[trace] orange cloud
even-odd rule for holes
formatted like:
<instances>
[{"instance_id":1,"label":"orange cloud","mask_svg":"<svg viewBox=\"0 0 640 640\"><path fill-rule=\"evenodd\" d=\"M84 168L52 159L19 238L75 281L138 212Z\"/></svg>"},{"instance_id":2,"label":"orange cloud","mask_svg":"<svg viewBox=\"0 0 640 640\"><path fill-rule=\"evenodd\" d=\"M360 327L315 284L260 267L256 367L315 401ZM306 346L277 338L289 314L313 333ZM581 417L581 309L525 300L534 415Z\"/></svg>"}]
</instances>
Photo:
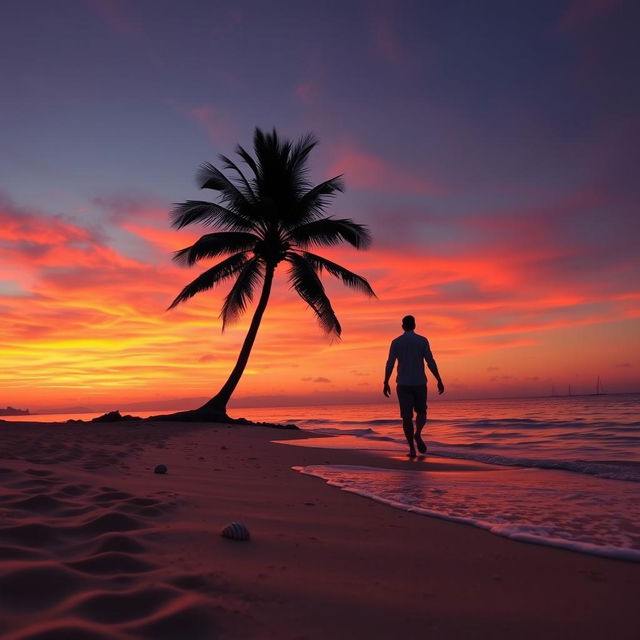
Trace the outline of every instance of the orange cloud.
<instances>
[{"instance_id":1,"label":"orange cloud","mask_svg":"<svg viewBox=\"0 0 640 640\"><path fill-rule=\"evenodd\" d=\"M375 300L363 299L330 279L324 281L344 329L342 340L334 344L321 333L311 312L289 287L284 268L279 269L270 302L236 403L251 396L279 398L285 403L299 397L320 398L368 397L361 394L376 394L390 338L398 334L400 318L408 312L418 316L419 330L429 336L452 392L491 392L489 366L500 368L500 376L509 376L510 384L530 389L546 386L550 375L570 377L570 360L583 370L594 367L608 380L622 381L637 376L640 354L630 352L632 328L640 316L640 291L625 276L617 283L550 279L544 261L562 258L562 247L547 247L541 235L533 246L512 246L510 237L500 237L469 250L437 256L419 247L379 247L363 253L347 248L328 248L322 254L369 278L379 297ZM3 317L0 334L4 365L0 380L8 404L31 407L59 404L120 404L171 398L209 396L226 379L243 341L250 315L222 334L218 316L226 288L210 291L167 313L165 309L182 287L199 273L199 268L184 269L171 262L171 251L190 244L196 235L162 228L160 214L121 217L120 227L155 249L139 257L124 254L101 237L65 219L22 210L6 202L0 209L0 278L12 286L0 289L0 307ZM613 337L629 335L626 343Z\"/></svg>"}]
</instances>

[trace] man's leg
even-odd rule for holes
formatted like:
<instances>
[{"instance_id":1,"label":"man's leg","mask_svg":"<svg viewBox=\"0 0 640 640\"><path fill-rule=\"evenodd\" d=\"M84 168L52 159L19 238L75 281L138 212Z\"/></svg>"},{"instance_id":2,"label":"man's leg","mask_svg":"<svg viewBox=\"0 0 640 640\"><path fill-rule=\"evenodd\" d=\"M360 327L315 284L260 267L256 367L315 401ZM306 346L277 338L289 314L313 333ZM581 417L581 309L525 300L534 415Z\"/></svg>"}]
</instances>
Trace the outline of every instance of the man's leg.
<instances>
[{"instance_id":1,"label":"man's leg","mask_svg":"<svg viewBox=\"0 0 640 640\"><path fill-rule=\"evenodd\" d=\"M413 412L414 404L414 399L410 388L405 387L401 385L397 385L397 393L403 425L404 434L409 446L409 457L415 457L416 455L414 440Z\"/></svg>"},{"instance_id":2,"label":"man's leg","mask_svg":"<svg viewBox=\"0 0 640 640\"><path fill-rule=\"evenodd\" d=\"M427 402L427 391L426 386L416 388L414 392L414 397L416 416L416 426L415 439L418 450L421 453L426 453L427 448L421 436L422 430L426 422Z\"/></svg>"}]
</instances>

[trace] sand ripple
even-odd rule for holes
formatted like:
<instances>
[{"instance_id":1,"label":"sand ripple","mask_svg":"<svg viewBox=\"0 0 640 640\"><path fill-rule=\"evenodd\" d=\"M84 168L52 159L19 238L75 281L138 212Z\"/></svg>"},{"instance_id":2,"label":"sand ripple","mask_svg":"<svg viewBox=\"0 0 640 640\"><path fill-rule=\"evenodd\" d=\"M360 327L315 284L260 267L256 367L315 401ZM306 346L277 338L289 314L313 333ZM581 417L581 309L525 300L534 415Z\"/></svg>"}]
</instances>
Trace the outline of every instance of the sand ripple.
<instances>
[{"instance_id":1,"label":"sand ripple","mask_svg":"<svg viewBox=\"0 0 640 640\"><path fill-rule=\"evenodd\" d=\"M176 573L175 568L158 561L156 537L164 519L172 516L176 506L175 498L168 491L159 491L151 495L139 495L114 487L78 482L45 468L24 468L0 466L0 636L5 640L121 640L136 638L202 640L217 637L221 619L226 615L238 616L224 608L215 589L205 577L195 574Z\"/></svg>"}]
</instances>

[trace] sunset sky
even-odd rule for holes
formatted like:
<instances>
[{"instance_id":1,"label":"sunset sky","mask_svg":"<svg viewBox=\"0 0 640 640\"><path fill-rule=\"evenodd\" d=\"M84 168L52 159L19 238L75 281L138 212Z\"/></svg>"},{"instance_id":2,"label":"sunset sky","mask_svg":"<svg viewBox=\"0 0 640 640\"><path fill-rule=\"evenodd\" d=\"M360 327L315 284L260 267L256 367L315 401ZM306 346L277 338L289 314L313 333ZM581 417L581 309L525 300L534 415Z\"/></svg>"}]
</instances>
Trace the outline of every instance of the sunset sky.
<instances>
[{"instance_id":1,"label":"sunset sky","mask_svg":"<svg viewBox=\"0 0 640 640\"><path fill-rule=\"evenodd\" d=\"M238 142L250 148L254 127L273 128L290 139L311 131L321 140L311 161L314 182L343 173L347 188L328 212L369 225L374 245L361 253L349 247L317 251L368 278L379 298L368 299L329 281L327 287L344 330L341 342L331 342L280 273L245 375L231 404L365 401L380 400L388 342L401 332L400 317L413 312L420 332L429 337L450 398L526 395L594 391L597 375L608 392L640 391L640 117L638 3L631 0L418 1L226 2L211 0L8 0L0 24L2 95L0 102L0 406L122 408L206 397L216 392L233 365L251 315L222 333L218 316L226 287L204 294L171 311L165 310L183 286L200 272L171 263L172 252L188 245L206 229L171 230L167 213L175 201L216 198L214 192L198 190L193 177L200 163L231 153Z\"/></svg>"}]
</instances>

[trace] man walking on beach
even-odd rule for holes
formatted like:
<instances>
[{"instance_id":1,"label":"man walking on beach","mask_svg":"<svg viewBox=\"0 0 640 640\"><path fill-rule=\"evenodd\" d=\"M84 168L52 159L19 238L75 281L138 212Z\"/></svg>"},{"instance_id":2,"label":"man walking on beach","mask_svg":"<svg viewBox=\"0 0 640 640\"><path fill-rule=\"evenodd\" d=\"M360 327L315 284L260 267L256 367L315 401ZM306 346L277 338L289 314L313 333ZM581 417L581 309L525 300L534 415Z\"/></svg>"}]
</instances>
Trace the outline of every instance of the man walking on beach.
<instances>
[{"instance_id":1,"label":"man walking on beach","mask_svg":"<svg viewBox=\"0 0 640 640\"><path fill-rule=\"evenodd\" d=\"M389 382L396 360L398 361L397 376L397 393L405 436L409 445L409 457L414 458L416 454L414 439L420 453L426 453L426 446L420 434L426 422L427 400L426 374L424 368L425 360L430 371L437 381L438 394L444 393L444 386L427 339L415 333L415 318L410 314L401 319L404 334L394 339L391 343L388 359L386 363L383 393L388 398L391 393ZM414 433L413 414L415 410L415 431Z\"/></svg>"}]
</instances>

